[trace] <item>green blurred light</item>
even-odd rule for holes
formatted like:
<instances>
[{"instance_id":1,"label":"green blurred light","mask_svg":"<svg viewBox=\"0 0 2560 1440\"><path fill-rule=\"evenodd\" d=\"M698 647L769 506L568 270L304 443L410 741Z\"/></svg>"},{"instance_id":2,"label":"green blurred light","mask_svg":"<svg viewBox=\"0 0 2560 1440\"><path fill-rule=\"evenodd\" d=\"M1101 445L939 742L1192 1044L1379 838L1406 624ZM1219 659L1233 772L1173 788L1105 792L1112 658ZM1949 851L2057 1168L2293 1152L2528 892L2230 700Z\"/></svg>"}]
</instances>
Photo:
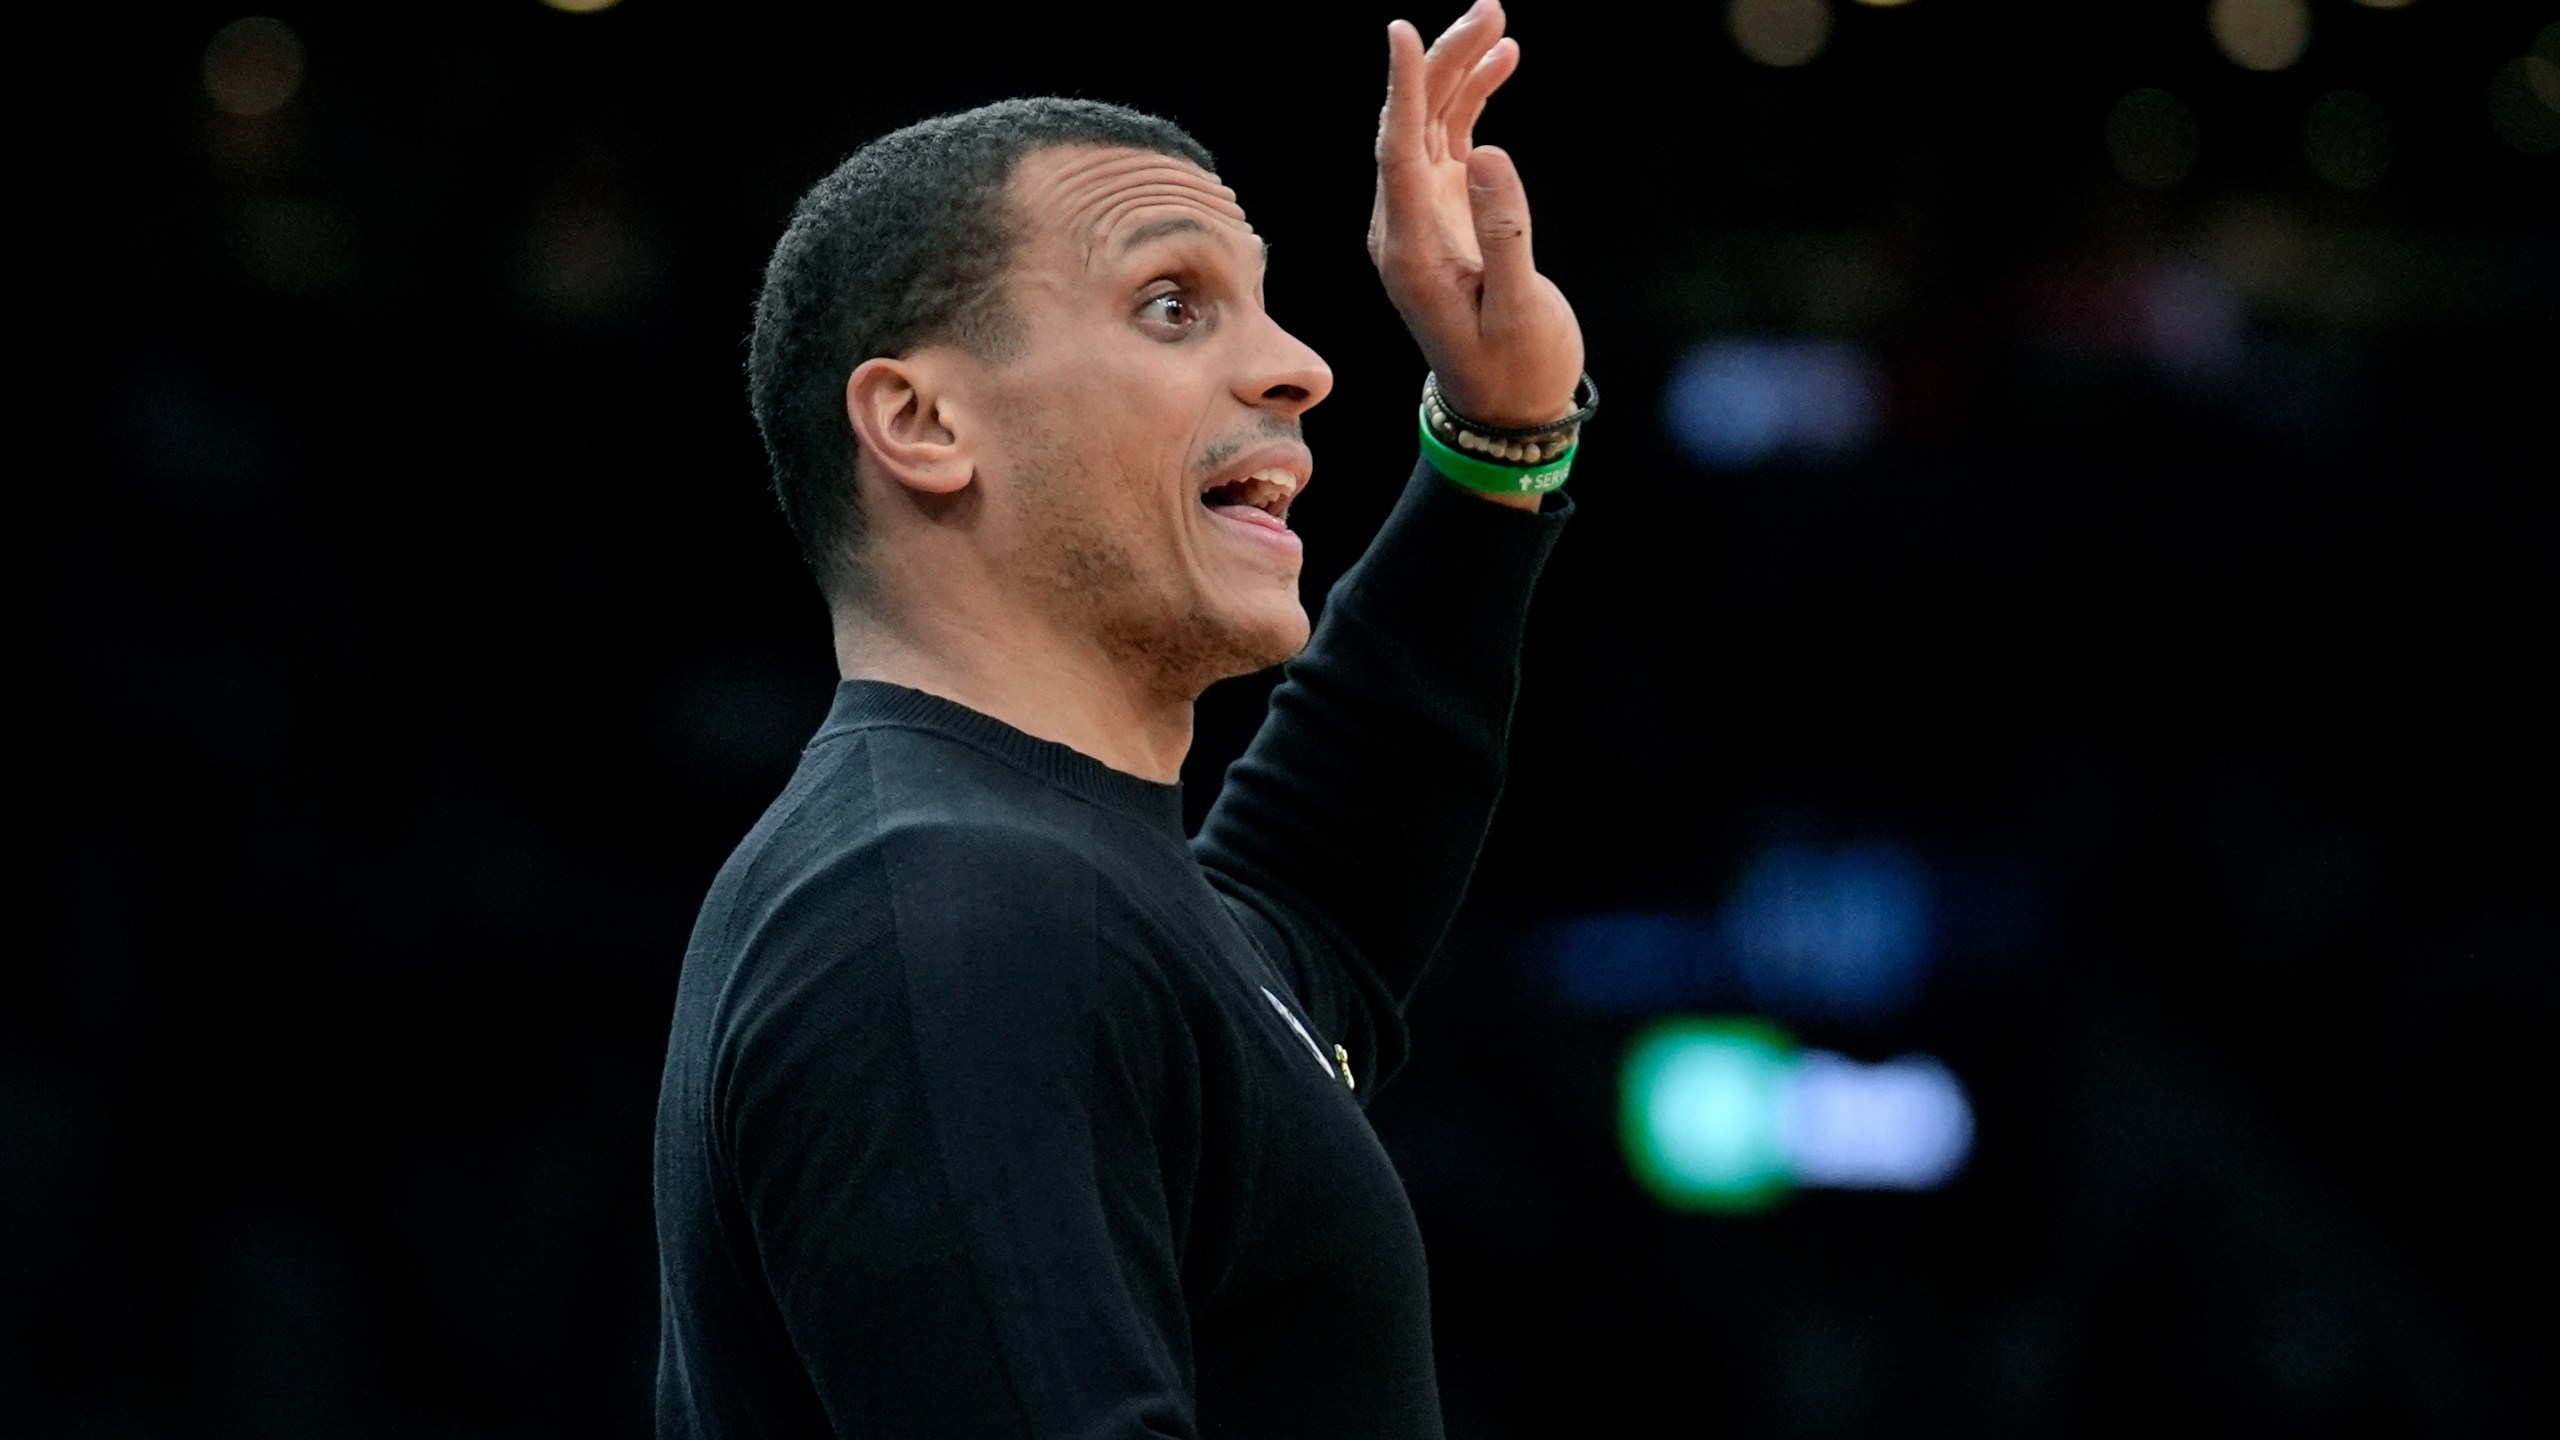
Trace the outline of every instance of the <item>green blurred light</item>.
<instances>
[{"instance_id":1,"label":"green blurred light","mask_svg":"<svg viewBox=\"0 0 2560 1440\"><path fill-rule=\"evenodd\" d=\"M1783 1129L1786 1089L1796 1058L1792 1041L1773 1026L1752 1020L1682 1017L1664 1020L1637 1037L1622 1072L1621 1138L1634 1174L1662 1203L1683 1210L1734 1212L1764 1208L1781 1198L1792 1185Z\"/></svg>"}]
</instances>

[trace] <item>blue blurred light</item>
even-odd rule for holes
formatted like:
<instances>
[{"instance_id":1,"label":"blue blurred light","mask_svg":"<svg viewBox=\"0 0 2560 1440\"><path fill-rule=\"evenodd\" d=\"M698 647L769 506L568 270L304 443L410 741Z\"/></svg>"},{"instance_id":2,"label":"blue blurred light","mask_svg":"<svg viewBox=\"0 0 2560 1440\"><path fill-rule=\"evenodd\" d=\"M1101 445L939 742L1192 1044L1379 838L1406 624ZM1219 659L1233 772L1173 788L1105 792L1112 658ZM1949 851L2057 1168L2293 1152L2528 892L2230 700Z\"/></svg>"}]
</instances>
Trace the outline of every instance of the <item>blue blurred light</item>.
<instances>
[{"instance_id":1,"label":"blue blurred light","mask_svg":"<svg viewBox=\"0 0 2560 1440\"><path fill-rule=\"evenodd\" d=\"M1706 917L1672 912L1618 912L1581 917L1551 926L1544 938L1552 957L1554 980L1563 999L1580 1008L1621 1013L1673 1008L1696 1001L1714 988L1717 935Z\"/></svg>"},{"instance_id":2,"label":"blue blurred light","mask_svg":"<svg viewBox=\"0 0 2560 1440\"><path fill-rule=\"evenodd\" d=\"M1559 997L1578 1008L1613 1013L1641 1013L1740 1001L1791 1019L1870 1021L1888 1016L1912 1004L1934 956L1934 888L1928 871L1909 853L1889 842L1869 841L1834 850L1792 845L1771 846L1746 865L1727 903L1713 915L1678 912L1613 912L1562 920L1530 937L1529 948L1547 963Z\"/></svg>"},{"instance_id":3,"label":"blue blurred light","mask_svg":"<svg viewBox=\"0 0 2560 1440\"><path fill-rule=\"evenodd\" d=\"M1973 1137L1972 1113L1962 1088L1945 1066L1929 1056L1912 1055L1868 1066L1828 1052L1808 1051L1802 1055L1792 1074L1782 1126L1782 1145L1797 1182L1808 1187L1919 1190L1938 1188L1952 1178L1969 1154Z\"/></svg>"},{"instance_id":4,"label":"blue blurred light","mask_svg":"<svg viewBox=\"0 0 2560 1440\"><path fill-rule=\"evenodd\" d=\"M1664 393L1665 422L1673 439L1690 458L1710 468L1743 468L1779 458L1838 458L1862 448L1876 427L1882 388L1876 368L1860 348L1846 341L1814 338L1776 339L1719 338L1700 343L1674 371Z\"/></svg>"},{"instance_id":5,"label":"blue blurred light","mask_svg":"<svg viewBox=\"0 0 2560 1440\"><path fill-rule=\"evenodd\" d=\"M1926 871L1899 846L1869 841L1832 852L1784 844L1765 851L1746 869L1721 915L1722 944L1747 993L1760 1006L1791 1017L1870 1020L1910 1004L1931 958L1931 889Z\"/></svg>"}]
</instances>

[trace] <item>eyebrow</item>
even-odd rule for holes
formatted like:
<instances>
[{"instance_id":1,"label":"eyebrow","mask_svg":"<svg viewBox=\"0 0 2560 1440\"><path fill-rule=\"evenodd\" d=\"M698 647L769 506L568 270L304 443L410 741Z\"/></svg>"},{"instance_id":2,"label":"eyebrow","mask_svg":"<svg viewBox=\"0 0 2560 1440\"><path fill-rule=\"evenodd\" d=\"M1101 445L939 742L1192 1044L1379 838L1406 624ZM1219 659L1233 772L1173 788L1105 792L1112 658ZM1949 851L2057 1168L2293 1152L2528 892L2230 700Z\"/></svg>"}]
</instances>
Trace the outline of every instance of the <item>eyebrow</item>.
<instances>
[{"instance_id":1,"label":"eyebrow","mask_svg":"<svg viewBox=\"0 0 2560 1440\"><path fill-rule=\"evenodd\" d=\"M1197 219L1185 216L1174 216L1154 220L1138 227L1125 236L1117 248L1121 254L1125 254L1147 243L1174 234L1185 233L1208 234L1208 227Z\"/></svg>"},{"instance_id":2,"label":"eyebrow","mask_svg":"<svg viewBox=\"0 0 2560 1440\"><path fill-rule=\"evenodd\" d=\"M1198 219L1186 216L1171 216L1151 221L1136 228L1121 240L1116 249L1119 254L1125 255L1148 243L1176 234L1211 235L1210 228ZM1269 241L1263 240L1261 246L1266 263L1271 248Z\"/></svg>"}]
</instances>

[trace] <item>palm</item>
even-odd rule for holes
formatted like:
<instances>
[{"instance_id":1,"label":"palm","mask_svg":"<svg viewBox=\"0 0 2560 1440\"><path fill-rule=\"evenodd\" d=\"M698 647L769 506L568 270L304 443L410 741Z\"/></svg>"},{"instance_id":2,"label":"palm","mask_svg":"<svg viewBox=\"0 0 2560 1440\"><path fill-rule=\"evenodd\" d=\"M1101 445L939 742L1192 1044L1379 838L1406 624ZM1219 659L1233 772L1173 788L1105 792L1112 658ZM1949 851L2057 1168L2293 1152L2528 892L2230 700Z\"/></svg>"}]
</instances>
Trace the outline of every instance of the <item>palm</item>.
<instances>
[{"instance_id":1,"label":"palm","mask_svg":"<svg viewBox=\"0 0 2560 1440\"><path fill-rule=\"evenodd\" d=\"M1435 123L1426 128L1425 191L1428 203L1424 219L1429 245L1444 264L1463 269L1470 279L1481 276L1482 252L1476 236L1468 194L1467 155L1474 149L1470 134L1453 134L1445 124ZM1385 199L1381 185L1380 211Z\"/></svg>"}]
</instances>

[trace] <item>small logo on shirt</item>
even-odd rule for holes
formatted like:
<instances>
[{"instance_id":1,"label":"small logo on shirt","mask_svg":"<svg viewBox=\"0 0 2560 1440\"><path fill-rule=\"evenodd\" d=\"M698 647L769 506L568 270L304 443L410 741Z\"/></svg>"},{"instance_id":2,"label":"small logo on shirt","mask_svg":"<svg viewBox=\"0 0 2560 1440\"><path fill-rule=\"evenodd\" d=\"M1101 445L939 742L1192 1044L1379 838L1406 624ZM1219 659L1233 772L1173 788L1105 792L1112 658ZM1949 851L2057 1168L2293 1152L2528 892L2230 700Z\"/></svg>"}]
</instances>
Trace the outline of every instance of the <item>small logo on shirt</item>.
<instances>
[{"instance_id":1,"label":"small logo on shirt","mask_svg":"<svg viewBox=\"0 0 2560 1440\"><path fill-rule=\"evenodd\" d=\"M1284 1020L1292 1031L1301 1041L1329 1080L1335 1077L1335 1065L1330 1062L1308 1029L1284 1001L1266 986L1259 988L1274 1009ZM1346 1062L1344 1074L1347 1081L1348 1072Z\"/></svg>"}]
</instances>

